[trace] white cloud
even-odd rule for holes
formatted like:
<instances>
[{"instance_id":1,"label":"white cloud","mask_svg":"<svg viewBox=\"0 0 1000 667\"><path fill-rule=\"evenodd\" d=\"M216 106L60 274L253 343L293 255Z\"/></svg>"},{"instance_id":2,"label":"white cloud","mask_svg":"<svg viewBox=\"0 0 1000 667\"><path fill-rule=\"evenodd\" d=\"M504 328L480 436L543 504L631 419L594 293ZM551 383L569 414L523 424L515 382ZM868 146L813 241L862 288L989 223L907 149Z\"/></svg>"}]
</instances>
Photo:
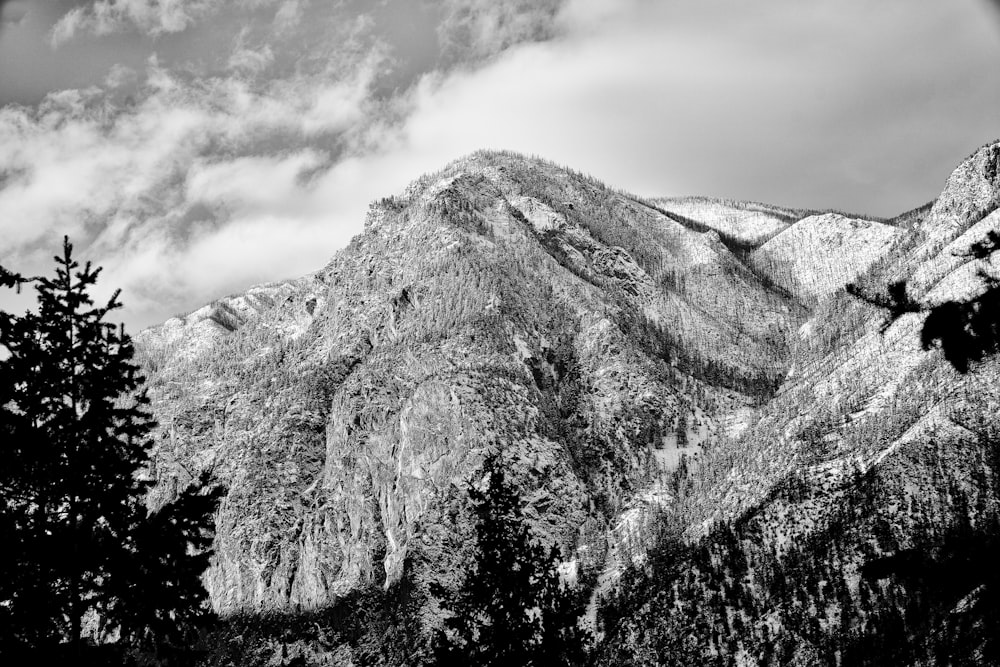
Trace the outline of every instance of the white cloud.
<instances>
[{"instance_id":1,"label":"white cloud","mask_svg":"<svg viewBox=\"0 0 1000 667\"><path fill-rule=\"evenodd\" d=\"M307 245L312 261L296 274L322 263L349 235L328 220L311 183L329 165L329 152L350 149L355 125L365 120L370 88L381 61L371 55L336 80L302 77L256 85L238 76L195 81L167 71L152 59L135 106L114 108L99 89L53 93L35 110L12 107L0 108L0 176L0 216L5 230L0 239L0 262L44 272L52 240L68 233L93 259L119 268L105 274L126 287L133 313L161 308L175 308L193 293L201 300L251 274L257 280L285 277L290 256L302 267L301 252ZM208 274L193 270L188 255L199 255L197 248L245 234L243 245L259 239L269 224L274 238L260 245L259 253L272 252L272 262L254 262L244 272ZM302 229L330 227L311 233L308 244L297 240ZM161 260L142 270L152 246ZM157 274L163 284L153 287Z\"/></svg>"},{"instance_id":2,"label":"white cloud","mask_svg":"<svg viewBox=\"0 0 1000 667\"><path fill-rule=\"evenodd\" d=\"M274 61L274 53L270 45L266 44L257 49L249 48L246 44L246 40L249 30L245 28L239 35L233 51L228 60L228 68L252 74L259 74L268 68Z\"/></svg>"},{"instance_id":3,"label":"white cloud","mask_svg":"<svg viewBox=\"0 0 1000 667\"><path fill-rule=\"evenodd\" d=\"M275 15L273 22L275 30L279 33L285 33L293 29L300 24L303 17L304 3L297 0L287 0L281 4Z\"/></svg>"},{"instance_id":4,"label":"white cloud","mask_svg":"<svg viewBox=\"0 0 1000 667\"><path fill-rule=\"evenodd\" d=\"M200 77L152 58L137 84L126 69L112 70L102 87L51 94L37 109L0 108L0 263L23 271L44 272L61 235L69 232L84 255L104 265L107 287L123 286L129 321L145 325L257 282L297 276L319 267L360 228L369 201L400 190L416 177L478 148L508 148L543 155L642 194L711 194L769 200L782 204L848 206L856 199L884 214L932 195L968 142L968 151L1000 131L990 110L1000 107L1000 48L985 38L972 1L888 0L875 8L862 0L809 3L781 0L751 9L735 0L671 3L644 0L440 1L443 70L428 74L412 87L389 92L381 83L392 50L374 41L372 17L356 16L339 33L327 35L312 19L318 5L301 0L234 0L239 8L269 7L264 28L242 32L220 61L204 66ZM101 0L64 16L52 34L61 41L80 33L137 29L153 34L187 29L220 8L222 0ZM117 87L136 88L133 101L118 101Z\"/></svg>"},{"instance_id":5,"label":"white cloud","mask_svg":"<svg viewBox=\"0 0 1000 667\"><path fill-rule=\"evenodd\" d=\"M104 80L104 87L110 90L124 86L133 83L137 80L137 72L131 68L118 64L112 66Z\"/></svg>"},{"instance_id":6,"label":"white cloud","mask_svg":"<svg viewBox=\"0 0 1000 667\"><path fill-rule=\"evenodd\" d=\"M58 46L73 38L80 32L87 32L99 35L105 35L121 31L130 25L150 34L174 33L183 31L199 18L218 6L216 0L98 0L89 6L76 7L59 20L53 28L51 38L53 45Z\"/></svg>"},{"instance_id":7,"label":"white cloud","mask_svg":"<svg viewBox=\"0 0 1000 667\"><path fill-rule=\"evenodd\" d=\"M301 208L303 196L308 191L303 180L306 175L323 164L325 157L309 149L289 155L245 157L217 162L198 161L189 168L186 180L185 196L188 202L222 206L242 215L266 216Z\"/></svg>"},{"instance_id":8,"label":"white cloud","mask_svg":"<svg viewBox=\"0 0 1000 667\"><path fill-rule=\"evenodd\" d=\"M0 28L4 25L16 25L20 23L28 13L28 0L0 0Z\"/></svg>"},{"instance_id":9,"label":"white cloud","mask_svg":"<svg viewBox=\"0 0 1000 667\"><path fill-rule=\"evenodd\" d=\"M956 160L1000 130L992 110L1000 103L1000 44L982 25L983 6L964 0L946 5L931 1L895 0L874 6L869 3L802 3L782 0L751 10L731 1L707 0L699 5L628 0L613 5L595 0L574 0L557 16L558 39L516 47L484 68L425 80L415 95L415 109L406 126L405 141L412 150L455 156L480 147L500 147L544 155L643 194L709 194L773 200L785 204L846 207L859 200L874 213L889 214L932 197ZM940 172L912 168L929 160L941 160ZM956 133L967 137L956 151Z\"/></svg>"}]
</instances>

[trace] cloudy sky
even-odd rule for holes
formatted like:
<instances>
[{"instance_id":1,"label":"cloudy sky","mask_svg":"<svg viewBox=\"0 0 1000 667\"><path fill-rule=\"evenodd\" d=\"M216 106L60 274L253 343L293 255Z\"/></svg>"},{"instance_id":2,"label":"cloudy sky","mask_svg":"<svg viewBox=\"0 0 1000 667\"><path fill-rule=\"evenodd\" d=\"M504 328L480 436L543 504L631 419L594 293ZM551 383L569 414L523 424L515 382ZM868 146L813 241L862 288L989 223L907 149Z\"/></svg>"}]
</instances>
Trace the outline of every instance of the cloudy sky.
<instances>
[{"instance_id":1,"label":"cloudy sky","mask_svg":"<svg viewBox=\"0 0 1000 667\"><path fill-rule=\"evenodd\" d=\"M987 0L366 0L0 0L0 264L23 273L46 273L63 234L69 234L81 256L104 266L103 286L123 288L124 318L133 330L256 283L301 275L317 268L361 229L369 200L400 191L411 180L479 147L506 148L544 156L642 195L698 194L892 215L934 198L951 169L975 148L1000 135L1000 12Z\"/></svg>"}]
</instances>

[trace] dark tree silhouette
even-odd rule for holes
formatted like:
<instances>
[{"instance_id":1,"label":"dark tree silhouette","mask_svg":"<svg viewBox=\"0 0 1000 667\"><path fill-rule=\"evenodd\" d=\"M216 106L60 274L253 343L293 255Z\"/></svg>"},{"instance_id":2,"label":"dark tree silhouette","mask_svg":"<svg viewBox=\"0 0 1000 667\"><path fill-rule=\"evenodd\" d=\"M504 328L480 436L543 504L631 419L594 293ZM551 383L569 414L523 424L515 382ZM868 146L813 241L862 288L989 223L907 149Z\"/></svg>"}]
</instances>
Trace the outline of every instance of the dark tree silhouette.
<instances>
[{"instance_id":1,"label":"dark tree silhouette","mask_svg":"<svg viewBox=\"0 0 1000 667\"><path fill-rule=\"evenodd\" d=\"M129 335L104 319L120 305L117 291L105 306L95 307L89 293L101 272L88 264L81 270L72 257L72 247L67 238L53 278L25 278L0 269L0 283L8 288L28 281L37 291L38 307L19 317L0 312L0 457L0 527L3 546L0 569L0 653L35 651L63 644L79 656L85 636L95 641L117 636L120 645L176 639L176 629L205 613L205 593L199 578L206 564L210 521L220 494L197 485L159 512L149 513L144 501L151 482L144 476L154 424Z\"/></svg>"},{"instance_id":2,"label":"dark tree silhouette","mask_svg":"<svg viewBox=\"0 0 1000 667\"><path fill-rule=\"evenodd\" d=\"M11 272L1 266L0 267L0 286L10 288L20 285L24 280L24 278L17 274Z\"/></svg>"},{"instance_id":3,"label":"dark tree silhouette","mask_svg":"<svg viewBox=\"0 0 1000 667\"><path fill-rule=\"evenodd\" d=\"M484 463L482 470L486 479L486 489L480 490L471 485L469 492L477 515L475 563L457 594L449 595L440 590L435 592L446 595L444 604L453 614L446 622L447 632L439 632L435 655L439 665L503 666L510 665L576 665L585 662L590 633L578 626L586 604L580 593L561 583L557 567L559 560L558 549L547 550L533 539L523 517L523 503L513 485L507 480L500 457L492 454Z\"/></svg>"}]
</instances>

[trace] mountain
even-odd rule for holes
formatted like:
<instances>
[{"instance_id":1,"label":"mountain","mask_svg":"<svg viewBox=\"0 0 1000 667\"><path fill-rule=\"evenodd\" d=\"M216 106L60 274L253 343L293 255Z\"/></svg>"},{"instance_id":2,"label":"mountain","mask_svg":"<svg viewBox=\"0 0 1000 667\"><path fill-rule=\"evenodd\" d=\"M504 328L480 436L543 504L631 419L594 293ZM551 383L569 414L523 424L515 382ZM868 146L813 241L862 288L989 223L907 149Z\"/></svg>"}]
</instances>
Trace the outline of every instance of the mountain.
<instances>
[{"instance_id":1,"label":"mountain","mask_svg":"<svg viewBox=\"0 0 1000 667\"><path fill-rule=\"evenodd\" d=\"M161 430L157 462L162 498L201 469L212 468L231 489L219 516L218 558L207 580L219 610L314 608L368 579L394 582L415 550L446 556L446 534L464 521L441 513L461 499L461 489L486 452L501 447L518 461L517 475L531 499L536 527L547 539L599 568L603 562L606 527L653 478L680 423L693 433L685 438L692 451L738 421L784 377L790 340L802 308L763 284L711 233L692 231L644 203L553 165L512 155L480 153L371 206L365 231L318 273L296 281L258 287L145 331L139 337Z\"/></svg>"},{"instance_id":2,"label":"mountain","mask_svg":"<svg viewBox=\"0 0 1000 667\"><path fill-rule=\"evenodd\" d=\"M814 591L839 576L847 596L872 595L858 574L870 560L932 543L957 525L986 526L997 518L992 439L997 405L995 363L963 376L919 345L920 315L906 315L882 333L883 312L842 290L850 281L877 295L893 280L912 277L913 295L928 302L975 290L975 265L954 255L997 224L996 144L963 163L934 204L886 223L837 214L700 198L644 200L552 163L503 152L477 152L372 205L362 233L320 270L302 279L251 288L137 335L158 426L152 505L162 504L206 469L229 489L217 517L216 555L205 580L214 605L224 616L318 613L376 589L405 590L418 637L441 624L434 586L456 587L471 553L472 517L466 490L486 456L500 451L527 505L526 518L540 540L561 550L571 579L591 590L605 664L654 664L667 652L679 661L758 664L767 649L775 659L828 660L843 616L861 645L890 603L848 605L829 597L768 597L774 580L788 580L787 590ZM772 634L792 630L804 653L785 656ZM361 660L356 640L329 649L345 662ZM270 643L301 650L304 639L270 639ZM884 596L905 595L904 584L889 583ZM389 642L367 630L366 646ZM789 572L788 558L814 564Z\"/></svg>"}]
</instances>

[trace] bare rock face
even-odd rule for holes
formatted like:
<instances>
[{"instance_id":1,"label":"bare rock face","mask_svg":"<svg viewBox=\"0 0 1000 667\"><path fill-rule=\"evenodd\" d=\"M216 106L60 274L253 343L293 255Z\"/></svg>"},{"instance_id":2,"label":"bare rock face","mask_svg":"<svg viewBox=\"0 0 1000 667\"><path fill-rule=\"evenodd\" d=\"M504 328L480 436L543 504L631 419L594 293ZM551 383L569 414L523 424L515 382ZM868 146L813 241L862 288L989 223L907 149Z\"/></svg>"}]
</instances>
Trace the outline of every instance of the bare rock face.
<instances>
[{"instance_id":1,"label":"bare rock face","mask_svg":"<svg viewBox=\"0 0 1000 667\"><path fill-rule=\"evenodd\" d=\"M528 516L538 536L592 575L605 564L608 531L637 494L647 492L679 459L662 453L678 446L677 429L695 429L701 442L721 438L733 420L770 393L787 371L788 345L805 312L796 302L762 283L713 233L687 227L646 203L612 191L590 179L546 163L506 154L480 153L418 180L402 194L373 204L363 233L321 270L302 279L252 289L142 333L137 339L150 374L151 397L160 422L152 503L164 502L189 478L211 467L230 489L217 518L216 556L206 582L219 611L316 608L366 582L395 582L409 562L424 577L456 577L461 572L471 530L465 491L486 453L501 450L528 503Z\"/></svg>"}]
</instances>

